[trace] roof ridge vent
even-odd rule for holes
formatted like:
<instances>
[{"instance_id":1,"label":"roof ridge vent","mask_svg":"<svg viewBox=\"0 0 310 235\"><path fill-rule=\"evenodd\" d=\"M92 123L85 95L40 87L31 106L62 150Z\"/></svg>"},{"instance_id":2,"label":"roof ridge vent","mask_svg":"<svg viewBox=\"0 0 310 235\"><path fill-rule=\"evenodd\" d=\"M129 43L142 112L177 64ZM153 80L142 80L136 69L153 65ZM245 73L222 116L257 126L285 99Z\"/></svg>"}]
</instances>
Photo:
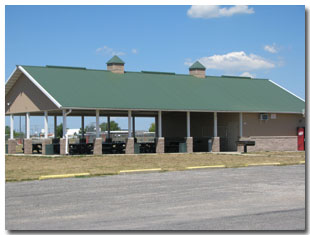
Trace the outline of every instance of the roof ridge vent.
<instances>
[{"instance_id":1,"label":"roof ridge vent","mask_svg":"<svg viewBox=\"0 0 310 235\"><path fill-rule=\"evenodd\" d=\"M223 75L220 77L227 78L232 78L247 79L252 79L254 78L243 76L235 76L227 75Z\"/></svg>"},{"instance_id":2,"label":"roof ridge vent","mask_svg":"<svg viewBox=\"0 0 310 235\"><path fill-rule=\"evenodd\" d=\"M47 68L53 68L68 69L81 69L86 70L86 67L80 67L66 66L60 66L50 65L46 65Z\"/></svg>"},{"instance_id":3,"label":"roof ridge vent","mask_svg":"<svg viewBox=\"0 0 310 235\"><path fill-rule=\"evenodd\" d=\"M171 75L175 75L175 73L173 72L164 72L150 71L142 71L144 70L140 71L143 73L156 74Z\"/></svg>"}]
</instances>

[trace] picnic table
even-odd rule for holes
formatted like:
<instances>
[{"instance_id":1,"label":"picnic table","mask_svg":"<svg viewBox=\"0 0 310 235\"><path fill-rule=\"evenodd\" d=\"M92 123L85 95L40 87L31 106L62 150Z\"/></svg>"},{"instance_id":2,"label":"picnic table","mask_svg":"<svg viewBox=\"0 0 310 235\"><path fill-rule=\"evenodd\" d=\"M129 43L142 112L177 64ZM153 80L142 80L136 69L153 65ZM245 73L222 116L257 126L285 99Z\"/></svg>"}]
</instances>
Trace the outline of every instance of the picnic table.
<instances>
[{"instance_id":1,"label":"picnic table","mask_svg":"<svg viewBox=\"0 0 310 235\"><path fill-rule=\"evenodd\" d=\"M243 145L244 149L244 153L247 153L247 146L255 146L255 141L236 141L237 145Z\"/></svg>"},{"instance_id":2,"label":"picnic table","mask_svg":"<svg viewBox=\"0 0 310 235\"><path fill-rule=\"evenodd\" d=\"M155 143L150 143L144 142L146 143L139 143L140 147L140 153L155 153L156 149L155 151Z\"/></svg>"},{"instance_id":3,"label":"picnic table","mask_svg":"<svg viewBox=\"0 0 310 235\"><path fill-rule=\"evenodd\" d=\"M70 155L79 154L91 154L93 150L93 143L70 143L69 146L69 153Z\"/></svg>"},{"instance_id":4,"label":"picnic table","mask_svg":"<svg viewBox=\"0 0 310 235\"><path fill-rule=\"evenodd\" d=\"M174 153L172 152L178 153L179 151L179 147L181 143L186 143L185 138L181 137L166 137L165 140L165 153Z\"/></svg>"},{"instance_id":5,"label":"picnic table","mask_svg":"<svg viewBox=\"0 0 310 235\"><path fill-rule=\"evenodd\" d=\"M37 151L37 153L41 153L42 151L42 143L33 143L32 146L32 152Z\"/></svg>"}]
</instances>

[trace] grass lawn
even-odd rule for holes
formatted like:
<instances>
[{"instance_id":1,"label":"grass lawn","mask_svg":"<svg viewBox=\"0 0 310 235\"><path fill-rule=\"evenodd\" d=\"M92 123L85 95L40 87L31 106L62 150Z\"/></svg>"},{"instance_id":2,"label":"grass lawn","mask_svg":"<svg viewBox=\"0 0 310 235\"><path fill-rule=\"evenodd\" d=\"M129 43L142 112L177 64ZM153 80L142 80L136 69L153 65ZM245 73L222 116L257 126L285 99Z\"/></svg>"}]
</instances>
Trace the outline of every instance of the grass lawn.
<instances>
[{"instance_id":1,"label":"grass lawn","mask_svg":"<svg viewBox=\"0 0 310 235\"><path fill-rule=\"evenodd\" d=\"M150 154L128 155L111 155L89 156L65 156L55 157L33 156L19 156L5 155L5 168L6 181L36 180L43 175L53 175L79 173L89 173L92 175L103 175L116 174L122 170L148 169L153 168L161 168L165 171L183 170L187 167L213 165L225 165L229 167L245 166L243 164L266 163L278 162L282 164L299 164L299 162L305 160L305 152L258 152L260 153L236 154L220 154L204 153L182 154Z\"/></svg>"}]
</instances>

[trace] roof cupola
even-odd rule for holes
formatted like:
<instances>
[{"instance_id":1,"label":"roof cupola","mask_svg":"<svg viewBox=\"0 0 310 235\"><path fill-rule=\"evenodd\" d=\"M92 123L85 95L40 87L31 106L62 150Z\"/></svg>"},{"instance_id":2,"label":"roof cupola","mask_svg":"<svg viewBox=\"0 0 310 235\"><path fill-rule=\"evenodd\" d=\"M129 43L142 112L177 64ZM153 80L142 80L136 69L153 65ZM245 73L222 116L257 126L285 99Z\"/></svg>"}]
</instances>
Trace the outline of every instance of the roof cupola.
<instances>
[{"instance_id":1,"label":"roof cupola","mask_svg":"<svg viewBox=\"0 0 310 235\"><path fill-rule=\"evenodd\" d=\"M205 74L206 68L198 61L197 61L189 67L190 76L191 75L192 75L199 78L205 78Z\"/></svg>"},{"instance_id":2,"label":"roof cupola","mask_svg":"<svg viewBox=\"0 0 310 235\"><path fill-rule=\"evenodd\" d=\"M107 70L108 70L114 73L118 73L123 74L124 72L124 66L125 62L119 58L119 57L115 55L116 56L114 56L106 63L107 65Z\"/></svg>"}]
</instances>

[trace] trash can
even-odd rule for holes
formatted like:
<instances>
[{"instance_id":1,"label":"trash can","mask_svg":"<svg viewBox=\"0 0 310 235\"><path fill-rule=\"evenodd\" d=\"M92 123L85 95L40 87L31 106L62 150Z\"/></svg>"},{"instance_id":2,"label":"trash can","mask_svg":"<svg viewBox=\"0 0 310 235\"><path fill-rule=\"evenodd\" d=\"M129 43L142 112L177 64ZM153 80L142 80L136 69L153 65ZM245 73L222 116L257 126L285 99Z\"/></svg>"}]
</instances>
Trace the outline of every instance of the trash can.
<instances>
[{"instance_id":1,"label":"trash can","mask_svg":"<svg viewBox=\"0 0 310 235\"><path fill-rule=\"evenodd\" d=\"M48 155L53 155L54 153L54 145L52 144L47 144L46 146L45 144L46 152L45 154Z\"/></svg>"},{"instance_id":2,"label":"trash can","mask_svg":"<svg viewBox=\"0 0 310 235\"><path fill-rule=\"evenodd\" d=\"M135 154L139 154L140 152L140 144L136 143L134 143L134 152Z\"/></svg>"},{"instance_id":3,"label":"trash can","mask_svg":"<svg viewBox=\"0 0 310 235\"><path fill-rule=\"evenodd\" d=\"M187 152L187 147L186 143L179 143L179 151L180 153L184 153Z\"/></svg>"},{"instance_id":4,"label":"trash can","mask_svg":"<svg viewBox=\"0 0 310 235\"><path fill-rule=\"evenodd\" d=\"M208 152L212 152L212 139L209 139L208 142Z\"/></svg>"},{"instance_id":5,"label":"trash can","mask_svg":"<svg viewBox=\"0 0 310 235\"><path fill-rule=\"evenodd\" d=\"M5 144L5 153L8 154L8 144Z\"/></svg>"}]
</instances>

